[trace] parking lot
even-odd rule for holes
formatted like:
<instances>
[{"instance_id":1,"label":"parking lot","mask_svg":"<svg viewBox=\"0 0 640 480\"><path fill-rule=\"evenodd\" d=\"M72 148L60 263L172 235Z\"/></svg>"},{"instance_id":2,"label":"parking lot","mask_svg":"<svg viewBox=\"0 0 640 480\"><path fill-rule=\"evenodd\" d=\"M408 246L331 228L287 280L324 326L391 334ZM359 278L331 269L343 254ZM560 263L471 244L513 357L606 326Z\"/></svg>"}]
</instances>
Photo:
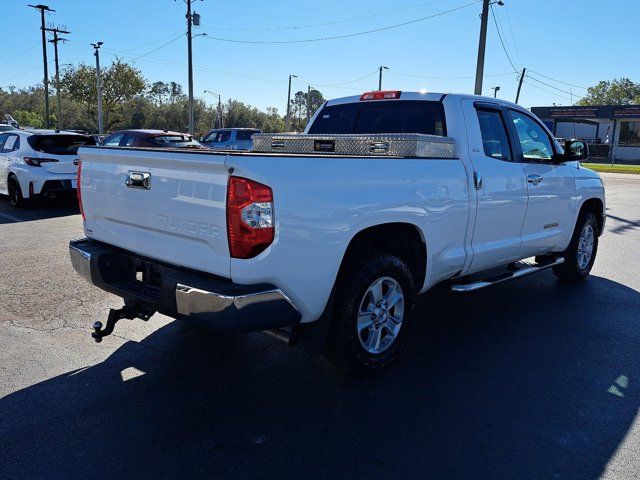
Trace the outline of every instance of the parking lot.
<instances>
[{"instance_id":1,"label":"parking lot","mask_svg":"<svg viewBox=\"0 0 640 480\"><path fill-rule=\"evenodd\" d=\"M606 174L608 220L591 278L584 284L563 285L549 272L467 296L425 297L418 303L418 320L407 350L397 365L375 377L351 378L335 373L321 357L313 357L259 334L227 338L157 316L148 321L120 321L114 334L97 345L90 339L91 323L105 320L108 308L121 306L118 299L86 284L72 271L67 254L68 240L82 235L81 219L72 201L22 211L11 209L5 197L0 199L0 467L2 478L274 478L295 477L316 478L366 477L375 478L637 478L640 467L640 176Z\"/></svg>"}]
</instances>

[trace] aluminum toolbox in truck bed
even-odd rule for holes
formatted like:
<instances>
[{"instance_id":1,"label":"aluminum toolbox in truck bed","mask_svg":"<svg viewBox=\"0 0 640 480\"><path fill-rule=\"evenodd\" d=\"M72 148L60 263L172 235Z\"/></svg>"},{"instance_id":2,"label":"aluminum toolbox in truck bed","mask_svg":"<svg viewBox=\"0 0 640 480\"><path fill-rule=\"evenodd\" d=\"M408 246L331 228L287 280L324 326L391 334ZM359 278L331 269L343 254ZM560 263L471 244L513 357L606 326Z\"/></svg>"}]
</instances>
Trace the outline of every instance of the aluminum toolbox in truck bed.
<instances>
[{"instance_id":1,"label":"aluminum toolbox in truck bed","mask_svg":"<svg viewBox=\"0 0 640 480\"><path fill-rule=\"evenodd\" d=\"M261 152L296 154L320 154L350 156L386 156L409 157L449 158L456 158L454 138L422 134L346 134L324 135L294 134L255 134L252 136L253 144L252 152Z\"/></svg>"}]
</instances>

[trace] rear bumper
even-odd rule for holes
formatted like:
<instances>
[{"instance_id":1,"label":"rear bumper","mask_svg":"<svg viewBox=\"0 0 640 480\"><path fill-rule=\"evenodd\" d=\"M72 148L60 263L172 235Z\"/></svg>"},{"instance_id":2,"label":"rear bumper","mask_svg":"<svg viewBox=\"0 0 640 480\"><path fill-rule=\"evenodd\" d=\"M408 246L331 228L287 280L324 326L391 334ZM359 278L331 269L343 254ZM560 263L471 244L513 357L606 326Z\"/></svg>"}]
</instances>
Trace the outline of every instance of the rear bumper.
<instances>
[{"instance_id":1,"label":"rear bumper","mask_svg":"<svg viewBox=\"0 0 640 480\"><path fill-rule=\"evenodd\" d=\"M291 301L281 290L269 284L251 285L237 285L227 279L162 263L141 257L136 254L91 240L83 239L70 242L69 247L71 261L74 268L84 279L100 288L123 298L126 303L135 304L149 311L156 311L171 317L205 326L216 330L230 333L258 331L292 326L300 322L300 314Z\"/></svg>"}]
</instances>

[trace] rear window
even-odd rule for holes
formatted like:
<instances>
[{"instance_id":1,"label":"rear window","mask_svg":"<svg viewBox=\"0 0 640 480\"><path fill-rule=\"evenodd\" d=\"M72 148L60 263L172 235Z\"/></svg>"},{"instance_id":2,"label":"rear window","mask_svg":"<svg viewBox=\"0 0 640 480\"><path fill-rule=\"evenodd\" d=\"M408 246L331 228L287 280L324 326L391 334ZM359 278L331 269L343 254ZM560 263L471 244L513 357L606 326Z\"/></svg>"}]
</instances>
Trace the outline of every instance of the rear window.
<instances>
[{"instance_id":1,"label":"rear window","mask_svg":"<svg viewBox=\"0 0 640 480\"><path fill-rule=\"evenodd\" d=\"M392 133L416 133L446 136L446 128L444 110L441 102L433 101L405 101L392 100L388 101L369 101L329 106L325 106L319 113L309 130L309 134L369 134Z\"/></svg>"},{"instance_id":2,"label":"rear window","mask_svg":"<svg viewBox=\"0 0 640 480\"><path fill-rule=\"evenodd\" d=\"M251 135L261 132L258 130L238 130L236 133L236 140L241 141L246 141L251 140Z\"/></svg>"},{"instance_id":3,"label":"rear window","mask_svg":"<svg viewBox=\"0 0 640 480\"><path fill-rule=\"evenodd\" d=\"M149 138L149 141L157 146L162 147L178 148L194 146L199 146L199 143L193 140L191 136L185 135L163 135Z\"/></svg>"},{"instance_id":4,"label":"rear window","mask_svg":"<svg viewBox=\"0 0 640 480\"><path fill-rule=\"evenodd\" d=\"M28 137L27 141L32 148L37 151L57 155L76 155L79 147L85 145L95 145L95 141L92 136L78 135L66 135L62 134L50 135L42 135L36 134Z\"/></svg>"}]
</instances>

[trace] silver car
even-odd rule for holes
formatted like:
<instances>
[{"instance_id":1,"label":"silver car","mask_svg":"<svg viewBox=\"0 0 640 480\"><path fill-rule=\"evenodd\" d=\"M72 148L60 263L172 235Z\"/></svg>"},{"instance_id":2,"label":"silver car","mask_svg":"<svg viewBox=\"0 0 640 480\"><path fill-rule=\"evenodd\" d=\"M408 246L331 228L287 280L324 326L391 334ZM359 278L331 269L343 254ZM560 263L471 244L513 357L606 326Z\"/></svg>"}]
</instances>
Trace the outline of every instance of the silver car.
<instances>
[{"instance_id":1,"label":"silver car","mask_svg":"<svg viewBox=\"0 0 640 480\"><path fill-rule=\"evenodd\" d=\"M212 129L207 135L203 137L200 143L210 148L216 149L233 150L251 150L252 144L251 135L262 132L258 129L244 128L223 128L221 129Z\"/></svg>"}]
</instances>

